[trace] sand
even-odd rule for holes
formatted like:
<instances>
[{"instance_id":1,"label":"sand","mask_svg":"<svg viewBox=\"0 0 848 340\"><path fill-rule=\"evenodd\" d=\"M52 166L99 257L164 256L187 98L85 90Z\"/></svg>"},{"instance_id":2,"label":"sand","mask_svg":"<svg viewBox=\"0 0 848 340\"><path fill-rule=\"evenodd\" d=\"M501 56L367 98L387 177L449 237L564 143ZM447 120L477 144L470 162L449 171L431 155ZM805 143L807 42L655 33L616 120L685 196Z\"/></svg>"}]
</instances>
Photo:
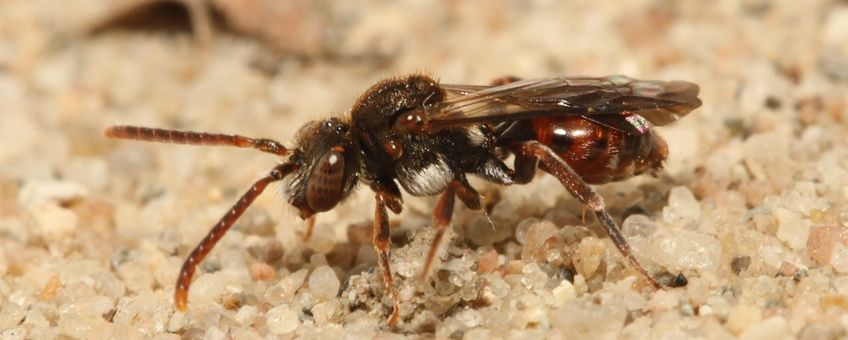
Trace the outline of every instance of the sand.
<instances>
[{"instance_id":1,"label":"sand","mask_svg":"<svg viewBox=\"0 0 848 340\"><path fill-rule=\"evenodd\" d=\"M848 13L845 1L656 1L320 2L281 10L286 20L268 19L225 0L213 1L233 25L204 38L184 32L106 30L93 36L84 32L117 8L112 2L85 0L0 1L0 302L0 331L3 339L91 338L221 339L312 338L613 339L677 338L816 339L845 337L848 321ZM306 227L275 186L259 198L199 268L185 313L173 308L174 281L185 256L245 189L280 161L272 155L246 150L107 140L101 131L112 123L240 134L289 141L307 121L345 113L359 94L381 78L424 71L446 83L483 84L503 75L535 77L624 74L636 78L692 81L700 85L703 106L676 123L658 129L670 146L666 172L597 187L646 268L668 280L681 273L689 279L686 287L656 290L646 286L591 218L581 219L583 208L551 176L541 175L531 184L506 188L473 181L493 204L491 218L457 205L453 226L431 276L424 283L416 278L433 235L431 213L436 199L405 196L405 212L391 216L394 243L391 262L402 302L398 327L386 326L390 301L384 291L370 241L374 195L364 186L333 211L319 215L311 240L301 241Z\"/></svg>"}]
</instances>

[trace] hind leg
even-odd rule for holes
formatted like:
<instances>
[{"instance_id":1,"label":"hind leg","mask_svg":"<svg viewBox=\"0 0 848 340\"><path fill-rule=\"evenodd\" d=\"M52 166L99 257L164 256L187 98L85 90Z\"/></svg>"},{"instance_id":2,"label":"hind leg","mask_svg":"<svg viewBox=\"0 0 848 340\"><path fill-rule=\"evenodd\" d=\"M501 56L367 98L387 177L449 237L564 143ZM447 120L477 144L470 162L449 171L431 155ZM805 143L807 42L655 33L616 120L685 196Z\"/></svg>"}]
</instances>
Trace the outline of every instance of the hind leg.
<instances>
[{"instance_id":1,"label":"hind leg","mask_svg":"<svg viewBox=\"0 0 848 340\"><path fill-rule=\"evenodd\" d=\"M512 147L516 157L516 182L523 182L532 179L533 172L538 162L542 163L547 171L556 177L571 194L590 209L599 221L610 238L621 253L637 271L641 273L655 288L661 287L660 283L650 275L633 254L630 246L610 215L605 210L605 204L602 197L589 186L567 163L548 147L536 141L530 141L517 144Z\"/></svg>"}]
</instances>

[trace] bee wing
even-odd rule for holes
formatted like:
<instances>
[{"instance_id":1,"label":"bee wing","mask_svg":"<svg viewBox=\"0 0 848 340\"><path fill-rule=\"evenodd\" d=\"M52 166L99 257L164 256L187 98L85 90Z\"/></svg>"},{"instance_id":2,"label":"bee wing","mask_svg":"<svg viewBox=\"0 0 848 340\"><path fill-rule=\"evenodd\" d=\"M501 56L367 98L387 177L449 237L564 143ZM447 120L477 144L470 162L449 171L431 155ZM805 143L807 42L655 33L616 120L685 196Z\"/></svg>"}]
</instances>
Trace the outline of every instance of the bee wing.
<instances>
[{"instance_id":1,"label":"bee wing","mask_svg":"<svg viewBox=\"0 0 848 340\"><path fill-rule=\"evenodd\" d=\"M441 128L484 123L498 123L530 118L570 115L579 115L610 127L630 133L642 133L649 127L647 122L657 126L666 125L679 119L702 104L698 97L699 87L695 84L683 81L644 81L621 76L610 76L601 78L571 77L523 80L496 86L441 85L447 94L447 99L439 103L421 108L426 126L437 129Z\"/></svg>"}]
</instances>

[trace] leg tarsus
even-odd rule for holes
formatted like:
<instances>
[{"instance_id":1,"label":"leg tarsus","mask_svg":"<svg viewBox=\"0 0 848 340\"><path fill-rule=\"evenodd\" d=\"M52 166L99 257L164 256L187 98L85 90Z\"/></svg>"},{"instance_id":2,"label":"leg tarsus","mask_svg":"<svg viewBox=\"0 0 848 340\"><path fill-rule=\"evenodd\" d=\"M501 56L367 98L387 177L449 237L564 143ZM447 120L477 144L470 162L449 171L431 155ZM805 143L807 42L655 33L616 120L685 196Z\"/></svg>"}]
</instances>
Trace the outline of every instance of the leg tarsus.
<instances>
[{"instance_id":1,"label":"leg tarsus","mask_svg":"<svg viewBox=\"0 0 848 340\"><path fill-rule=\"evenodd\" d=\"M388 320L388 324L391 328L396 324L399 318L399 301L397 289L394 285L394 280L391 272L389 260L391 243L387 207L392 202L397 202L398 198L387 191L378 191L375 196L376 203L373 236L373 244L378 256L378 263L381 270L384 283L386 289L390 294L392 301L392 311Z\"/></svg>"},{"instance_id":2,"label":"leg tarsus","mask_svg":"<svg viewBox=\"0 0 848 340\"><path fill-rule=\"evenodd\" d=\"M594 210L593 212L610 238L618 249L628 260L635 269L647 279L650 284L656 288L660 288L663 286L652 276L647 271L633 254L632 249L619 229L608 213L602 208L599 210Z\"/></svg>"}]
</instances>

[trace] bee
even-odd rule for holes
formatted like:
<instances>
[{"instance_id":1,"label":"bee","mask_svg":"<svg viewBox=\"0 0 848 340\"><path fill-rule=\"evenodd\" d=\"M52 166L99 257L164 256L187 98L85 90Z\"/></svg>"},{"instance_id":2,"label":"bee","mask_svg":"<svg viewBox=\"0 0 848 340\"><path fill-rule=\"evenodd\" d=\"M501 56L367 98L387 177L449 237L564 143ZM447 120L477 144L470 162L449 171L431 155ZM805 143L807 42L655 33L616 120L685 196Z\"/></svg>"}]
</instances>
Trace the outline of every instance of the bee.
<instances>
[{"instance_id":1,"label":"bee","mask_svg":"<svg viewBox=\"0 0 848 340\"><path fill-rule=\"evenodd\" d=\"M619 76L597 77L566 77L522 80L510 77L498 79L488 86L441 84L429 76L414 74L381 81L371 87L355 102L347 115L307 123L299 130L290 148L272 139L130 126L111 126L104 131L106 137L181 144L218 145L252 148L281 157L281 162L249 188L187 257L179 274L174 295L176 307L185 311L190 284L198 265L233 224L270 183L281 181L288 203L298 211L301 218L312 220L316 214L330 210L347 198L357 185L367 185L373 192L376 203L373 226L373 243L384 283L393 301L388 323L395 325L399 314L398 294L390 268L390 236L388 212L401 213L403 201L401 189L413 196L441 195L434 208L435 234L420 275L426 278L446 228L450 225L456 198L473 211L482 209L481 195L469 183L467 176L472 175L504 186L531 182L538 168L556 177L565 189L592 212L617 248L635 270L656 288L662 287L633 255L631 248L611 216L606 212L603 198L590 186L624 180L633 176L661 170L668 153L667 143L652 129L676 121L701 105L698 85L684 81L648 81ZM506 162L510 154L513 158L512 168Z\"/></svg>"}]
</instances>

